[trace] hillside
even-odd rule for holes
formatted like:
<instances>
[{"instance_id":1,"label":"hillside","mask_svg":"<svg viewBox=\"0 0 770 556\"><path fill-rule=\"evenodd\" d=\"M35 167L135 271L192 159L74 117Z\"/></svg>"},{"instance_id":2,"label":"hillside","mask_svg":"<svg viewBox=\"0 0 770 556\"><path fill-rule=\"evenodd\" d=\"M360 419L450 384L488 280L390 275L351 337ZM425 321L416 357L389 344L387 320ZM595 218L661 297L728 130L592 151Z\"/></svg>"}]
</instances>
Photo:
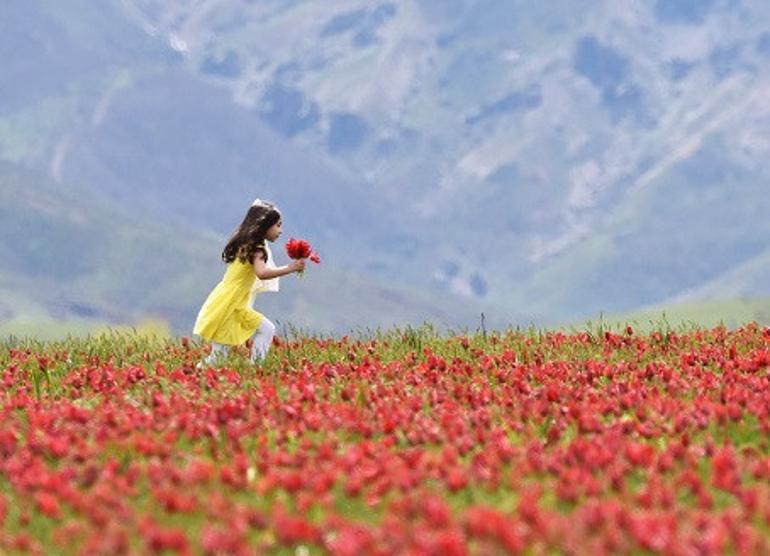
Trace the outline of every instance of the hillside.
<instances>
[{"instance_id":1,"label":"hillside","mask_svg":"<svg viewBox=\"0 0 770 556\"><path fill-rule=\"evenodd\" d=\"M224 237L202 231L192 231L184 223L141 218L75 188L54 184L45 177L7 163L0 163L0 256L4 262L0 275L0 333L49 335L39 327L80 333L105 324L136 323L146 318L160 318L168 322L175 333L189 334L196 314L207 293L221 277L224 267L218 259ZM322 332L345 332L357 327L421 324L428 314L437 325L449 328L478 323L482 305L453 303L439 295L423 294L396 284L383 284L342 271L325 261L321 266L310 268L302 282L290 277L283 280L281 295L266 295L259 299L259 307L282 325ZM277 247L277 258L286 259ZM488 323L504 324L499 318Z\"/></svg>"},{"instance_id":2,"label":"hillside","mask_svg":"<svg viewBox=\"0 0 770 556\"><path fill-rule=\"evenodd\" d=\"M74 188L53 183L43 176L8 164L1 164L0 172L1 217L3 261L2 277L6 296L15 298L13 314L38 313L41 307L50 317L85 319L101 322L131 322L146 314L162 315L178 329L190 320L191 302L206 286L201 283L212 279L211 266L201 248L216 245L213 234L188 235L173 223L145 220ZM21 304L17 300L33 300L33 305Z\"/></svg>"},{"instance_id":3,"label":"hillside","mask_svg":"<svg viewBox=\"0 0 770 556\"><path fill-rule=\"evenodd\" d=\"M728 164L720 155L729 149L729 136L719 135L708 141L689 159L673 166L665 178L661 177L634 191L613 211L597 221L591 236L544 266L520 293L519 303L531 302L543 309L557 307L565 318L577 318L587 305L606 312L629 311L641 305L664 304L702 299L752 297L770 291L770 261L767 254L770 231L770 198L767 181L758 172L744 169L735 162ZM700 173L700 177L696 185L687 176Z\"/></svg>"},{"instance_id":4,"label":"hillside","mask_svg":"<svg viewBox=\"0 0 770 556\"><path fill-rule=\"evenodd\" d=\"M186 234L224 237L256 195L278 201L294 234L311 238L331 266L355 282L398 285L414 296L445 301L458 316L468 303L471 326L480 306L492 307L501 322L556 322L672 301L770 294L766 257L770 244L767 185L770 180L770 106L764 101L770 80L770 4L756 0L670 0L641 3L633 10L608 0L587 4L581 0L562 0L544 5L529 2L392 0L374 3L362 0L271 2L139 0L96 3L12 0L0 7L0 79L0 157L98 197L105 206L152 221L172 220ZM372 326L382 317L352 310L360 325ZM12 281L26 282L28 269L20 261ZM422 318L443 320L443 312L421 311Z\"/></svg>"},{"instance_id":5,"label":"hillside","mask_svg":"<svg viewBox=\"0 0 770 556\"><path fill-rule=\"evenodd\" d=\"M595 329L600 326L614 330L622 330L629 324L637 331L647 333L654 330L704 328L711 328L723 325L730 329L736 329L747 323L754 322L762 326L770 326L770 298L746 298L724 299L708 301L686 302L648 307L625 313L597 314L587 321L574 322L564 327L573 330Z\"/></svg>"},{"instance_id":6,"label":"hillside","mask_svg":"<svg viewBox=\"0 0 770 556\"><path fill-rule=\"evenodd\" d=\"M746 262L733 268L691 291L684 292L674 299L674 301L685 301L695 299L711 299L722 297L750 296L752 292L763 291L770 282L770 251L766 251Z\"/></svg>"}]
</instances>

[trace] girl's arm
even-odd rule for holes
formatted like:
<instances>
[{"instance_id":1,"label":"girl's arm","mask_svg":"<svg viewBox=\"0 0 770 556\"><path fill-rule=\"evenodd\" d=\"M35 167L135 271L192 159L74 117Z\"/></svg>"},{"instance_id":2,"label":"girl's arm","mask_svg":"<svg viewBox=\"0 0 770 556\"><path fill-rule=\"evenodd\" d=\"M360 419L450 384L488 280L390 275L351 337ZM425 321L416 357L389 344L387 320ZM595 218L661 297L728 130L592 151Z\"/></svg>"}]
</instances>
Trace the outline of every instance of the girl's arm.
<instances>
[{"instance_id":1,"label":"girl's arm","mask_svg":"<svg viewBox=\"0 0 770 556\"><path fill-rule=\"evenodd\" d=\"M267 280L282 276L296 272L301 272L305 267L305 261L302 259L293 261L287 265L275 268L268 268L266 265L266 261L262 258L263 254L258 251L253 260L254 271L257 277L263 280Z\"/></svg>"}]
</instances>

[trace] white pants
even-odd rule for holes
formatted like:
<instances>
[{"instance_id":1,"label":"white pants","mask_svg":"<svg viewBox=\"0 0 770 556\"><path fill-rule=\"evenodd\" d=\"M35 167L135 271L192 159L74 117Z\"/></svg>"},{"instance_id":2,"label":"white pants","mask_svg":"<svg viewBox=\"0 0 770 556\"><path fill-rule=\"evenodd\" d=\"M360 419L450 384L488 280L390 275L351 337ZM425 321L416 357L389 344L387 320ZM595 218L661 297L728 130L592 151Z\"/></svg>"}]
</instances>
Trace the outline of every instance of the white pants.
<instances>
[{"instance_id":1,"label":"white pants","mask_svg":"<svg viewBox=\"0 0 770 556\"><path fill-rule=\"evenodd\" d=\"M252 337L253 345L251 349L250 358L251 362L256 362L258 359L262 361L265 359L271 345L276 329L274 324L263 315L259 328ZM231 346L214 342L212 342L211 354L203 361L207 365L213 365L219 360L227 357Z\"/></svg>"}]
</instances>

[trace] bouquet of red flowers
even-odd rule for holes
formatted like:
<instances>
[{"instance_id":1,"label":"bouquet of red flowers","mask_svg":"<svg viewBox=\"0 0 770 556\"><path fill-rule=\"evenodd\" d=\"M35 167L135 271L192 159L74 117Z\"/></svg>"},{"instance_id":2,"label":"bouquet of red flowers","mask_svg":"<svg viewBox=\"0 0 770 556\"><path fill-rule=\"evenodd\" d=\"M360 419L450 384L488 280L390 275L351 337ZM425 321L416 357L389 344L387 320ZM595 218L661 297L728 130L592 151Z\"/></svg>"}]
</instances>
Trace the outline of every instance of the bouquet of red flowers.
<instances>
[{"instance_id":1,"label":"bouquet of red flowers","mask_svg":"<svg viewBox=\"0 0 770 556\"><path fill-rule=\"evenodd\" d=\"M317 264L320 263L320 257L318 253L313 251L311 245L306 241L293 238L290 238L286 244L286 254L292 259L304 259L308 258L313 262Z\"/></svg>"}]
</instances>

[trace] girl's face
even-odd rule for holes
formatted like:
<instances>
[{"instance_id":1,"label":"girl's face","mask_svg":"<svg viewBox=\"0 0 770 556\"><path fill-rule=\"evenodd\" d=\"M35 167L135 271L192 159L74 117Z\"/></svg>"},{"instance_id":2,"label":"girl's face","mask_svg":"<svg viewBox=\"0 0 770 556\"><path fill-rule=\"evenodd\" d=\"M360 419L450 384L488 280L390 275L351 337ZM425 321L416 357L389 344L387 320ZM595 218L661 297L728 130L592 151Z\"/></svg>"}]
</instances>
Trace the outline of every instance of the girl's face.
<instances>
[{"instance_id":1,"label":"girl's face","mask_svg":"<svg viewBox=\"0 0 770 556\"><path fill-rule=\"evenodd\" d=\"M267 230L265 237L268 241L274 242L282 233L282 220L280 219L276 223Z\"/></svg>"}]
</instances>

